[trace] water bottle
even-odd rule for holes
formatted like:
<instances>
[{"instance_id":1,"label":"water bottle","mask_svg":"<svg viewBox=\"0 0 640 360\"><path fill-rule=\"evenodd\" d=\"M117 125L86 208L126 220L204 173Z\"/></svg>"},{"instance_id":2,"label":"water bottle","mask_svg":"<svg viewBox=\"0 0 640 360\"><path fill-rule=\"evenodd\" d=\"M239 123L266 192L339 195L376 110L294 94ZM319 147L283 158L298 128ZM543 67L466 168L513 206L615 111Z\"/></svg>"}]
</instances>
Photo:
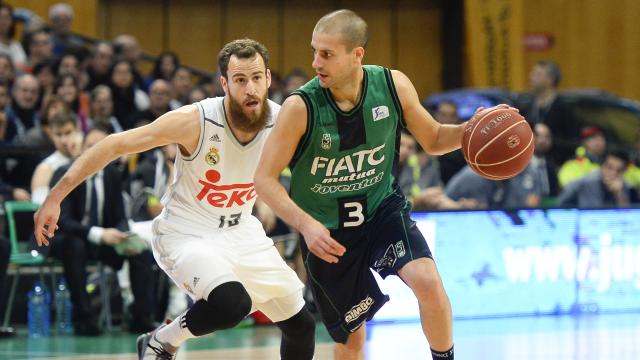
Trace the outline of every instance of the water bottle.
<instances>
[{"instance_id":1,"label":"water bottle","mask_svg":"<svg viewBox=\"0 0 640 360\"><path fill-rule=\"evenodd\" d=\"M50 295L47 289L38 281L36 281L34 287L28 292L28 312L27 317L28 323L29 337L44 337L49 335L50 321Z\"/></svg>"},{"instance_id":2,"label":"water bottle","mask_svg":"<svg viewBox=\"0 0 640 360\"><path fill-rule=\"evenodd\" d=\"M63 278L62 277L56 288L55 296L56 306L56 325L57 333L61 335L69 335L73 333L72 316L72 305L70 297L70 293Z\"/></svg>"}]
</instances>

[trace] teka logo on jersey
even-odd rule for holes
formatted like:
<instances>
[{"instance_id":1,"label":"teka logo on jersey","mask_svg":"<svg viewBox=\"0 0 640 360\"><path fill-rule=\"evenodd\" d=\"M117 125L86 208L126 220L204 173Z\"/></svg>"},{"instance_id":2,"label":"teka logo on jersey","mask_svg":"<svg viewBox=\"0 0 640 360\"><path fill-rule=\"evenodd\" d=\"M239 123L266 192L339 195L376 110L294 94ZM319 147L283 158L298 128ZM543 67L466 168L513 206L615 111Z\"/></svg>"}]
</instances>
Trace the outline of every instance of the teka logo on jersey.
<instances>
[{"instance_id":1,"label":"teka logo on jersey","mask_svg":"<svg viewBox=\"0 0 640 360\"><path fill-rule=\"evenodd\" d=\"M374 301L370 296L368 296L358 304L353 307L345 314L344 319L347 324L359 318L361 315L369 310Z\"/></svg>"},{"instance_id":2,"label":"teka logo on jersey","mask_svg":"<svg viewBox=\"0 0 640 360\"><path fill-rule=\"evenodd\" d=\"M257 195L254 188L254 183L222 185L215 185L220 180L221 176L219 172L215 170L208 170L205 174L205 176L208 181L201 180L197 181L203 186L196 198L201 201L206 197L207 202L211 205L218 208L228 208L234 206L243 206L249 201L255 198Z\"/></svg>"}]
</instances>

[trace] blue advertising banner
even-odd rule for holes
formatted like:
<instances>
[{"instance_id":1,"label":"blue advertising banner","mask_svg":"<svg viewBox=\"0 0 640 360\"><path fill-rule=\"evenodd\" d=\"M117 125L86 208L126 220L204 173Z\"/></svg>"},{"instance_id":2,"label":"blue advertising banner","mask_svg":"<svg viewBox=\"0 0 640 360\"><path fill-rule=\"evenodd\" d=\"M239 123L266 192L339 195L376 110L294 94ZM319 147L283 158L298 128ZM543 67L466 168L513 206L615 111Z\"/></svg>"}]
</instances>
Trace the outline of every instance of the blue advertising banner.
<instances>
[{"instance_id":1,"label":"blue advertising banner","mask_svg":"<svg viewBox=\"0 0 640 360\"><path fill-rule=\"evenodd\" d=\"M451 301L455 318L471 318L588 312L640 311L640 209L592 210L558 209L528 209L515 211L483 211L416 213L412 215L430 245ZM390 294L391 300L376 316L375 320L413 320L419 318L417 302L409 289L396 276L380 282L383 292Z\"/></svg>"}]
</instances>

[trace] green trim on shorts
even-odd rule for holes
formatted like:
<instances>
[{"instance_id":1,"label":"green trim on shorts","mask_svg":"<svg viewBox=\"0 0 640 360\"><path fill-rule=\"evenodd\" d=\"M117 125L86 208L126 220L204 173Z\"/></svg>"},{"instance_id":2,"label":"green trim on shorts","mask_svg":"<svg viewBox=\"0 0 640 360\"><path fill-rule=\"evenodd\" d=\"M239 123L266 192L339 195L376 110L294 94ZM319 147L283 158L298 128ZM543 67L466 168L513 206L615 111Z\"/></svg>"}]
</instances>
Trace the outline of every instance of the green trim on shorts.
<instances>
[{"instance_id":1,"label":"green trim on shorts","mask_svg":"<svg viewBox=\"0 0 640 360\"><path fill-rule=\"evenodd\" d=\"M409 243L409 237L406 230L406 225L404 219L404 215L402 211L400 213L401 220L402 222L404 235L407 243L407 247L409 250L411 260L415 260L412 253L411 247Z\"/></svg>"},{"instance_id":2,"label":"green trim on shorts","mask_svg":"<svg viewBox=\"0 0 640 360\"><path fill-rule=\"evenodd\" d=\"M305 259L305 261L306 269L310 279L317 285L322 292L329 303L331 305L338 316L339 319L341 319L341 313L333 303L328 295L325 291L321 284L315 279L311 271L310 272L310 267L308 264L309 257L311 254L310 250ZM320 259L320 261L325 261L321 259Z\"/></svg>"}]
</instances>

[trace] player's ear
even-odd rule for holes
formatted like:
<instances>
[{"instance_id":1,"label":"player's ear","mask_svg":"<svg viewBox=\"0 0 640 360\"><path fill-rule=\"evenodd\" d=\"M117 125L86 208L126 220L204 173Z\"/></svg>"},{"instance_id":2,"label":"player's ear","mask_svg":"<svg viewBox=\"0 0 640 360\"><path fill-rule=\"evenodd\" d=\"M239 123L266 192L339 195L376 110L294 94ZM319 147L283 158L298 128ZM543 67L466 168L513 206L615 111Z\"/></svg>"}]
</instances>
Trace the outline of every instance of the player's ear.
<instances>
[{"instance_id":1,"label":"player's ear","mask_svg":"<svg viewBox=\"0 0 640 360\"><path fill-rule=\"evenodd\" d=\"M271 80L271 74L270 69L266 69L266 76L267 84L267 88L270 88L271 82L272 78Z\"/></svg>"},{"instance_id":2,"label":"player's ear","mask_svg":"<svg viewBox=\"0 0 640 360\"><path fill-rule=\"evenodd\" d=\"M227 80L224 76L220 76L219 80L222 87L226 95L227 94L229 93L228 87L228 83Z\"/></svg>"},{"instance_id":3,"label":"player's ear","mask_svg":"<svg viewBox=\"0 0 640 360\"><path fill-rule=\"evenodd\" d=\"M363 59L365 51L364 47L357 47L353 49L357 59L361 62L363 61Z\"/></svg>"}]
</instances>

